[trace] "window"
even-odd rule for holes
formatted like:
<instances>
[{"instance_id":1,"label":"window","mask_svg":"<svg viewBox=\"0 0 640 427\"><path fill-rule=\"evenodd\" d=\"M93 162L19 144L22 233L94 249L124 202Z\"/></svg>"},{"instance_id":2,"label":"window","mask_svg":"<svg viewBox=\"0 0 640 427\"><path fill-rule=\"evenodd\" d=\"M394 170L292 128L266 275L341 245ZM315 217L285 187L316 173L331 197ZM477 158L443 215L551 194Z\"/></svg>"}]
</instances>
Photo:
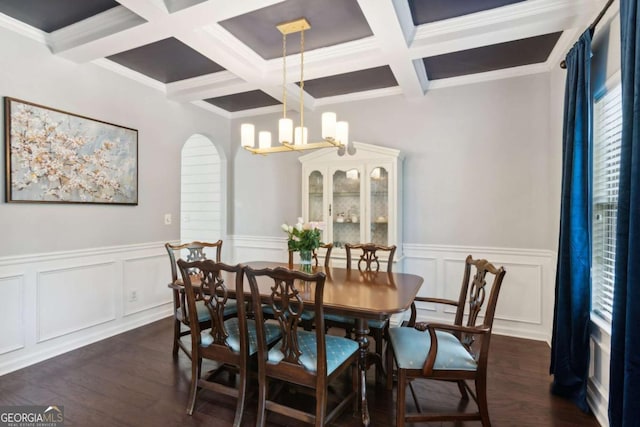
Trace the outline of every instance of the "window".
<instances>
[{"instance_id":1,"label":"window","mask_svg":"<svg viewBox=\"0 0 640 427\"><path fill-rule=\"evenodd\" d=\"M622 122L621 99L621 85L618 83L596 99L594 110L593 194L593 216L592 231L593 235L592 264L592 311L604 319L611 323L615 268L616 228L620 158Z\"/></svg>"}]
</instances>

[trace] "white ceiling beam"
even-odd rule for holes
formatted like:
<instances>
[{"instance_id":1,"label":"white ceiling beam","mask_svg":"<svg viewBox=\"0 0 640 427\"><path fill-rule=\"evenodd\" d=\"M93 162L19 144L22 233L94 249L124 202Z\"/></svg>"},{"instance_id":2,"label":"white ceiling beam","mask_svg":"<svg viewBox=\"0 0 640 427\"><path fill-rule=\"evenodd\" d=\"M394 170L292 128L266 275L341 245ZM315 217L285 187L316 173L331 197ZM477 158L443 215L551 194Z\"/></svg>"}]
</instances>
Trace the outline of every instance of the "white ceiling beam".
<instances>
[{"instance_id":1,"label":"white ceiling beam","mask_svg":"<svg viewBox=\"0 0 640 427\"><path fill-rule=\"evenodd\" d=\"M304 71L305 81L335 75L386 65L387 63L374 36L345 43L338 45L315 49L304 53ZM300 54L287 55L287 73L289 81L298 81L300 72ZM282 80L282 58L268 60L264 75L276 76L279 74Z\"/></svg>"},{"instance_id":2,"label":"white ceiling beam","mask_svg":"<svg viewBox=\"0 0 640 427\"><path fill-rule=\"evenodd\" d=\"M154 33L150 39L144 19L134 14L122 5L111 9L53 32L49 36L48 44L53 53L72 59L65 55L82 46L93 46L104 42L105 38L109 39L113 45L118 43L122 46L128 46L133 40L143 43L149 40L154 41L157 37ZM93 59L104 57L99 56Z\"/></svg>"},{"instance_id":3,"label":"white ceiling beam","mask_svg":"<svg viewBox=\"0 0 640 427\"><path fill-rule=\"evenodd\" d=\"M169 13L163 0L115 0L123 6L142 18L147 21L151 21L162 18Z\"/></svg>"},{"instance_id":4,"label":"white ceiling beam","mask_svg":"<svg viewBox=\"0 0 640 427\"><path fill-rule=\"evenodd\" d=\"M163 83L158 81L138 72L107 59L102 58L92 61L92 63L122 76L164 93L166 93L166 85Z\"/></svg>"},{"instance_id":5,"label":"white ceiling beam","mask_svg":"<svg viewBox=\"0 0 640 427\"><path fill-rule=\"evenodd\" d=\"M187 102L224 96L239 93L246 92L257 89L255 85L245 81L228 71L222 71L215 73L170 83L166 85L167 98L177 102Z\"/></svg>"},{"instance_id":6,"label":"white ceiling beam","mask_svg":"<svg viewBox=\"0 0 640 427\"><path fill-rule=\"evenodd\" d=\"M521 66L498 70L455 77L435 80L430 81L429 86L429 90L432 90L444 88L497 80L536 74L544 73L548 72L548 67L546 63L540 63L531 65Z\"/></svg>"},{"instance_id":7,"label":"white ceiling beam","mask_svg":"<svg viewBox=\"0 0 640 427\"><path fill-rule=\"evenodd\" d=\"M495 10L490 10L422 25L418 29L411 45L410 52L412 58L421 58L532 37L539 35L562 31L567 28L572 28L584 24L592 12L594 5L594 0L528 0L528 1L502 7Z\"/></svg>"},{"instance_id":8,"label":"white ceiling beam","mask_svg":"<svg viewBox=\"0 0 640 427\"><path fill-rule=\"evenodd\" d=\"M23 22L11 17L4 14L0 13L0 27L4 28L18 34L45 45L47 44L48 40L48 34L38 29L25 24Z\"/></svg>"},{"instance_id":9,"label":"white ceiling beam","mask_svg":"<svg viewBox=\"0 0 640 427\"><path fill-rule=\"evenodd\" d=\"M358 0L360 7L374 34L382 52L396 79L407 99L414 100L422 98L426 89L416 71L418 70L408 55L408 46L405 34L411 34L400 23L394 4L399 2L372 2L368 0ZM403 25L414 25L403 18Z\"/></svg>"},{"instance_id":10,"label":"white ceiling beam","mask_svg":"<svg viewBox=\"0 0 640 427\"><path fill-rule=\"evenodd\" d=\"M147 22L116 33L107 28L98 28L93 31L101 36L88 41L79 36L76 44L68 43L53 52L60 56L78 63L87 62L167 38L176 33L181 33L235 16L278 3L284 0L245 0L241 1L209 0L171 14L156 14ZM150 6L145 9L149 10Z\"/></svg>"}]
</instances>

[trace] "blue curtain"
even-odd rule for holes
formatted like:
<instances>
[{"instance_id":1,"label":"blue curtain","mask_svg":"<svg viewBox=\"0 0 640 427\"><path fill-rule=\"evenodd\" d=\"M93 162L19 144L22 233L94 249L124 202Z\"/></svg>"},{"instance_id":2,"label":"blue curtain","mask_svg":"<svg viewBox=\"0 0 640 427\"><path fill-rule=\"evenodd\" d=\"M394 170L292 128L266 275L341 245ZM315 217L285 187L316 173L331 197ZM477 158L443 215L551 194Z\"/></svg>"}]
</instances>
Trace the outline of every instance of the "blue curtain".
<instances>
[{"instance_id":1,"label":"blue curtain","mask_svg":"<svg viewBox=\"0 0 640 427\"><path fill-rule=\"evenodd\" d=\"M610 368L609 410L610 426L640 426L640 245L640 61L640 32L637 26L639 19L638 0L621 0L620 7L621 34L622 108L623 121L622 126L618 216L616 235L616 258L612 328Z\"/></svg>"},{"instance_id":2,"label":"blue curtain","mask_svg":"<svg viewBox=\"0 0 640 427\"><path fill-rule=\"evenodd\" d=\"M565 60L567 67L563 137L563 159L560 232L558 254L550 373L554 376L551 393L570 398L582 411L589 412L586 397L589 363L589 352L591 293L590 273L591 257L591 156L592 101L590 85L591 45L591 30L587 30L569 52Z\"/></svg>"}]
</instances>

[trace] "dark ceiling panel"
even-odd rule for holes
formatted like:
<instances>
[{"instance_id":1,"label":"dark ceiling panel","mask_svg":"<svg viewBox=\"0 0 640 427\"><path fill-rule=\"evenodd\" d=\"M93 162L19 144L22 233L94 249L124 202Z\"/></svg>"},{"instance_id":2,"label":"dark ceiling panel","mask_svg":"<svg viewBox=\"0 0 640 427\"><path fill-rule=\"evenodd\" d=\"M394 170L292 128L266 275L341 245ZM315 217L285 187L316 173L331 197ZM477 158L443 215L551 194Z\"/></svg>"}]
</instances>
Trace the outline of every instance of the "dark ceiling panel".
<instances>
[{"instance_id":1,"label":"dark ceiling panel","mask_svg":"<svg viewBox=\"0 0 640 427\"><path fill-rule=\"evenodd\" d=\"M484 72L513 67L544 62L548 57L560 36L561 32L493 45L425 58L423 60L429 80L434 80Z\"/></svg>"},{"instance_id":2,"label":"dark ceiling panel","mask_svg":"<svg viewBox=\"0 0 640 427\"><path fill-rule=\"evenodd\" d=\"M48 33L52 32L88 18L120 5L117 1L111 0L4 0L0 2L0 13L2 13Z\"/></svg>"},{"instance_id":3,"label":"dark ceiling panel","mask_svg":"<svg viewBox=\"0 0 640 427\"><path fill-rule=\"evenodd\" d=\"M409 0L409 4L413 19L414 24L416 26L428 23L465 15L477 12L496 8L507 5L524 1L525 0Z\"/></svg>"},{"instance_id":4,"label":"dark ceiling panel","mask_svg":"<svg viewBox=\"0 0 640 427\"><path fill-rule=\"evenodd\" d=\"M280 104L282 103L269 95L259 90L246 92L214 98L206 99L204 101L230 112L234 112Z\"/></svg>"},{"instance_id":5,"label":"dark ceiling panel","mask_svg":"<svg viewBox=\"0 0 640 427\"><path fill-rule=\"evenodd\" d=\"M224 70L221 66L173 37L107 57L111 60L163 83L169 83L190 78L217 72Z\"/></svg>"},{"instance_id":6,"label":"dark ceiling panel","mask_svg":"<svg viewBox=\"0 0 640 427\"><path fill-rule=\"evenodd\" d=\"M265 59L272 59L282 56L282 35L276 27L279 24L305 17L309 22L311 26L310 30L305 31L305 51L334 45L367 37L373 34L356 0L324 0L320 1L302 0L289 0L278 4L264 8L220 22L223 27ZM300 41L299 33L287 35L287 54L298 53Z\"/></svg>"},{"instance_id":7,"label":"dark ceiling panel","mask_svg":"<svg viewBox=\"0 0 640 427\"><path fill-rule=\"evenodd\" d=\"M397 86L397 82L389 66L383 66L374 68L363 70L310 80L304 82L304 88L307 93L316 98L321 98L383 88Z\"/></svg>"}]
</instances>

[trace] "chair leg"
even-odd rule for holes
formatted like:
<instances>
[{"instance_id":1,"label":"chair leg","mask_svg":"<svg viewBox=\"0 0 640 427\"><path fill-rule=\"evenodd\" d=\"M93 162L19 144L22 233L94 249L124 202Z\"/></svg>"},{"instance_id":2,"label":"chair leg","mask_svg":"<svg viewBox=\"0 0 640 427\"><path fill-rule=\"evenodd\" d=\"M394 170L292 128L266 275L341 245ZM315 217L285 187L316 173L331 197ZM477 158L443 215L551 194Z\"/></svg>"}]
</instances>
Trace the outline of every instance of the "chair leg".
<instances>
[{"instance_id":1,"label":"chair leg","mask_svg":"<svg viewBox=\"0 0 640 427\"><path fill-rule=\"evenodd\" d=\"M190 388L190 393L187 408L187 413L192 416L194 408L196 399L198 384L200 377L202 359L198 356L197 360L192 356L191 362L192 368L192 372Z\"/></svg>"},{"instance_id":2,"label":"chair leg","mask_svg":"<svg viewBox=\"0 0 640 427\"><path fill-rule=\"evenodd\" d=\"M376 362L376 379L384 377L383 352L383 334L381 329L376 329L374 333L375 345L375 351L377 355Z\"/></svg>"},{"instance_id":3,"label":"chair leg","mask_svg":"<svg viewBox=\"0 0 640 427\"><path fill-rule=\"evenodd\" d=\"M414 388L413 389L413 384L412 382L408 382L408 386L411 392L412 397L417 410L417 412L422 413L422 410L420 404L418 400L417 395Z\"/></svg>"},{"instance_id":4,"label":"chair leg","mask_svg":"<svg viewBox=\"0 0 640 427\"><path fill-rule=\"evenodd\" d=\"M266 395L268 387L267 388L266 379L263 375L259 375L258 387L259 391L258 396L258 409L256 423L256 427L264 427L266 420Z\"/></svg>"},{"instance_id":5,"label":"chair leg","mask_svg":"<svg viewBox=\"0 0 640 427\"><path fill-rule=\"evenodd\" d=\"M358 413L359 403L359 381L360 375L358 363L357 361L351 368L352 372L352 392L354 393L353 404L353 413L356 414Z\"/></svg>"},{"instance_id":6,"label":"chair leg","mask_svg":"<svg viewBox=\"0 0 640 427\"><path fill-rule=\"evenodd\" d=\"M316 398L315 421L315 427L324 427L326 414L327 398L327 387L323 387L325 388L316 390Z\"/></svg>"},{"instance_id":7,"label":"chair leg","mask_svg":"<svg viewBox=\"0 0 640 427\"><path fill-rule=\"evenodd\" d=\"M177 358L179 349L178 341L180 340L181 326L181 322L178 320L174 318L174 333L173 344L173 348L172 352L174 359Z\"/></svg>"},{"instance_id":8,"label":"chair leg","mask_svg":"<svg viewBox=\"0 0 640 427\"><path fill-rule=\"evenodd\" d=\"M241 425L242 417L244 409L246 392L247 386L246 388L247 379L246 374L246 370L241 368L239 371L238 396L235 417L233 427L240 427Z\"/></svg>"},{"instance_id":9,"label":"chair leg","mask_svg":"<svg viewBox=\"0 0 640 427\"><path fill-rule=\"evenodd\" d=\"M387 390L392 390L393 386L393 350L388 342L386 352L386 384Z\"/></svg>"},{"instance_id":10,"label":"chair leg","mask_svg":"<svg viewBox=\"0 0 640 427\"><path fill-rule=\"evenodd\" d=\"M398 379L397 390L396 403L397 401L396 410L396 427L404 427L405 423L406 397L406 374L402 369L398 368Z\"/></svg>"},{"instance_id":11,"label":"chair leg","mask_svg":"<svg viewBox=\"0 0 640 427\"><path fill-rule=\"evenodd\" d=\"M307 319L301 321L302 326L305 331L312 331L313 329L313 320Z\"/></svg>"},{"instance_id":12,"label":"chair leg","mask_svg":"<svg viewBox=\"0 0 640 427\"><path fill-rule=\"evenodd\" d=\"M485 427L490 427L491 425L489 417L487 400L486 387L486 378L480 378L475 381L478 408L480 413L482 426Z\"/></svg>"},{"instance_id":13,"label":"chair leg","mask_svg":"<svg viewBox=\"0 0 640 427\"><path fill-rule=\"evenodd\" d=\"M469 396L465 386L465 381L463 380L461 380L457 382L460 393L463 400L468 400L469 398Z\"/></svg>"}]
</instances>

